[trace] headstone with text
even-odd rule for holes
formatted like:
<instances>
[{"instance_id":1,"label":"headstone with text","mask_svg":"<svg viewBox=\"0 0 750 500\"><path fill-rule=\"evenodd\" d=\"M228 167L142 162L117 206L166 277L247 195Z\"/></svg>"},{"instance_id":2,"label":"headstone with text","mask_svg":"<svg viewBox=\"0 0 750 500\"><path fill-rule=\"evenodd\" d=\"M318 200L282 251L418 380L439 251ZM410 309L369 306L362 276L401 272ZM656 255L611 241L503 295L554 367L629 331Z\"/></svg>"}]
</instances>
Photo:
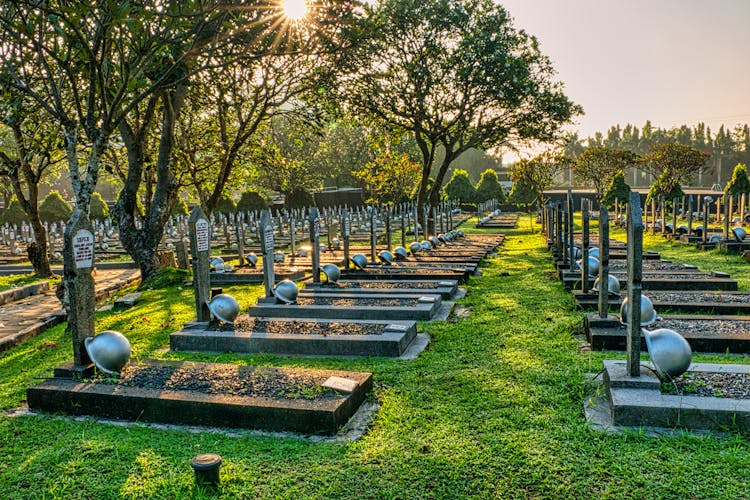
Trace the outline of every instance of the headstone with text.
<instances>
[{"instance_id":1,"label":"headstone with text","mask_svg":"<svg viewBox=\"0 0 750 500\"><path fill-rule=\"evenodd\" d=\"M345 269L349 269L350 264L349 261L349 242L351 231L351 220L350 215L347 209L343 209L341 216L341 234L343 242L344 263Z\"/></svg>"},{"instance_id":2,"label":"headstone with text","mask_svg":"<svg viewBox=\"0 0 750 500\"><path fill-rule=\"evenodd\" d=\"M64 283L66 295L68 318L68 327L72 334L74 362L73 370L81 370L90 365L91 361L85 348L84 339L95 336L95 287L92 272L94 264L94 237L92 225L85 213L79 209L75 209L65 232L63 255L64 259Z\"/></svg>"},{"instance_id":3,"label":"headstone with text","mask_svg":"<svg viewBox=\"0 0 750 500\"><path fill-rule=\"evenodd\" d=\"M320 283L320 238L321 224L318 209L314 207L310 210L308 217L310 228L310 243L312 247L312 265L313 283Z\"/></svg>"},{"instance_id":4,"label":"headstone with text","mask_svg":"<svg viewBox=\"0 0 750 500\"><path fill-rule=\"evenodd\" d=\"M259 231L260 235L263 265L263 279L266 299L273 297L273 291L275 283L274 264L274 237L273 224L268 210L262 210L259 225Z\"/></svg>"},{"instance_id":5,"label":"headstone with text","mask_svg":"<svg viewBox=\"0 0 750 500\"><path fill-rule=\"evenodd\" d=\"M197 321L202 322L210 321L211 315L207 304L210 299L210 252L211 230L209 220L202 208L198 205L192 210L188 220L190 244L192 259L193 283L194 295Z\"/></svg>"}]
</instances>

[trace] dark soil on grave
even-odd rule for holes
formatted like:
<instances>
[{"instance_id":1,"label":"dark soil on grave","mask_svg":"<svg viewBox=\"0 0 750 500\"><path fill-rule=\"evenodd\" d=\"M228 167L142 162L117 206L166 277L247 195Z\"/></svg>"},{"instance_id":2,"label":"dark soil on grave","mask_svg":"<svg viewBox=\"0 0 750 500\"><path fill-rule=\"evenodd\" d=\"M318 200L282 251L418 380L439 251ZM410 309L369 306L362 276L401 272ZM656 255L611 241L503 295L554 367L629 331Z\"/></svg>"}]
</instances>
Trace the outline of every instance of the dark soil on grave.
<instances>
[{"instance_id":1,"label":"dark soil on grave","mask_svg":"<svg viewBox=\"0 0 750 500\"><path fill-rule=\"evenodd\" d=\"M336 290L337 289L357 288L374 289L434 289L439 287L436 283L414 282L400 282L396 283L380 282L375 282L350 282L328 283L324 284L321 288Z\"/></svg>"},{"instance_id":2,"label":"dark soil on grave","mask_svg":"<svg viewBox=\"0 0 750 500\"><path fill-rule=\"evenodd\" d=\"M289 400L295 399L318 400L341 399L340 395L334 391L323 387L322 383L329 378L330 374L310 370L230 365L203 364L189 365L160 365L131 363L122 370L119 378L110 378L99 377L91 379L91 382L163 391L189 391L206 394L232 396L255 397Z\"/></svg>"},{"instance_id":3,"label":"dark soil on grave","mask_svg":"<svg viewBox=\"0 0 750 500\"><path fill-rule=\"evenodd\" d=\"M670 383L662 383L662 392L667 394L674 395L729 398L736 399L750 399L750 374L742 373L687 372Z\"/></svg>"},{"instance_id":4,"label":"dark soil on grave","mask_svg":"<svg viewBox=\"0 0 750 500\"><path fill-rule=\"evenodd\" d=\"M297 304L302 306L311 305L325 305L339 307L365 307L369 306L388 307L413 307L418 305L418 299L408 298L347 298L325 297L298 297Z\"/></svg>"},{"instance_id":5,"label":"dark soil on grave","mask_svg":"<svg viewBox=\"0 0 750 500\"><path fill-rule=\"evenodd\" d=\"M688 271L693 268L686 268L684 264L656 261L647 261L643 261L643 271ZM624 260L614 262L610 261L609 266L610 271L617 272L626 272L627 268L627 262Z\"/></svg>"},{"instance_id":6,"label":"dark soil on grave","mask_svg":"<svg viewBox=\"0 0 750 500\"><path fill-rule=\"evenodd\" d=\"M654 302L687 303L746 303L750 302L750 293L739 293L705 292L704 293L691 291L686 292L676 291L648 291L644 293Z\"/></svg>"},{"instance_id":7,"label":"dark soil on grave","mask_svg":"<svg viewBox=\"0 0 750 500\"><path fill-rule=\"evenodd\" d=\"M234 332L252 332L278 334L292 334L309 335L314 334L327 336L332 335L382 335L386 329L386 325L382 324L303 321L272 321L255 318L245 314L237 318L234 325Z\"/></svg>"},{"instance_id":8,"label":"dark soil on grave","mask_svg":"<svg viewBox=\"0 0 750 500\"><path fill-rule=\"evenodd\" d=\"M728 338L743 335L750 337L750 321L742 320L685 319L665 319L658 322L654 327L661 328L668 328L683 334L699 335L703 337Z\"/></svg>"},{"instance_id":9,"label":"dark soil on grave","mask_svg":"<svg viewBox=\"0 0 750 500\"><path fill-rule=\"evenodd\" d=\"M643 278L647 280L650 279L658 279L678 281L681 280L689 280L691 281L717 279L709 273L691 272L687 272L677 273L652 273L644 274ZM611 273L620 276L626 275L626 271L622 270Z\"/></svg>"}]
</instances>

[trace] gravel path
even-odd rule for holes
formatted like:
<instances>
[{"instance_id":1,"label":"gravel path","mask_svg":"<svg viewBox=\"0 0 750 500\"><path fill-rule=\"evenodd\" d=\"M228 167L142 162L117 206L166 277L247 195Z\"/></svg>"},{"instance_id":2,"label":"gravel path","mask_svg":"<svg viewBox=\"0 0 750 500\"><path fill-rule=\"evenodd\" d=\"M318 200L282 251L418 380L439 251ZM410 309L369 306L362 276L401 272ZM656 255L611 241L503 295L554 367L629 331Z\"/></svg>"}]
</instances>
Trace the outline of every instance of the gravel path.
<instances>
[{"instance_id":1,"label":"gravel path","mask_svg":"<svg viewBox=\"0 0 750 500\"><path fill-rule=\"evenodd\" d=\"M674 380L672 384L664 384L662 391L668 394L709 397L717 397L739 399L750 399L750 374L695 372L689 372Z\"/></svg>"},{"instance_id":2,"label":"gravel path","mask_svg":"<svg viewBox=\"0 0 750 500\"><path fill-rule=\"evenodd\" d=\"M643 271L688 271L692 268L686 268L684 264L670 263L668 262L644 260L643 263ZM624 260L618 260L616 261L610 261L609 266L610 270L616 272L626 272L627 268L627 262Z\"/></svg>"},{"instance_id":3,"label":"gravel path","mask_svg":"<svg viewBox=\"0 0 750 500\"><path fill-rule=\"evenodd\" d=\"M124 368L119 379L109 378L91 379L95 382L114 384L123 386L168 391L190 391L208 394L290 399L328 400L341 398L335 391L322 387L322 383L331 375L308 370L282 369L271 367L253 367L232 365L164 366L144 365L132 363Z\"/></svg>"}]
</instances>

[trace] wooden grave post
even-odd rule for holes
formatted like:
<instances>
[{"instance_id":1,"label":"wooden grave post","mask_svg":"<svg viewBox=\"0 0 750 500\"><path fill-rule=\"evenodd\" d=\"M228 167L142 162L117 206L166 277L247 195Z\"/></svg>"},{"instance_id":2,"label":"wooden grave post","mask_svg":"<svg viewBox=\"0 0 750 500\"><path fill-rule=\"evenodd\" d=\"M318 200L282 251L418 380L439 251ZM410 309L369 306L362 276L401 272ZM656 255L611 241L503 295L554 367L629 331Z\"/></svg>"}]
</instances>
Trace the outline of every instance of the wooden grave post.
<instances>
[{"instance_id":1,"label":"wooden grave post","mask_svg":"<svg viewBox=\"0 0 750 500\"><path fill-rule=\"evenodd\" d=\"M188 220L190 244L192 257L193 285L197 322L204 322L210 321L211 315L207 304L211 297L210 292L210 239L210 222L199 205L192 210Z\"/></svg>"}]
</instances>

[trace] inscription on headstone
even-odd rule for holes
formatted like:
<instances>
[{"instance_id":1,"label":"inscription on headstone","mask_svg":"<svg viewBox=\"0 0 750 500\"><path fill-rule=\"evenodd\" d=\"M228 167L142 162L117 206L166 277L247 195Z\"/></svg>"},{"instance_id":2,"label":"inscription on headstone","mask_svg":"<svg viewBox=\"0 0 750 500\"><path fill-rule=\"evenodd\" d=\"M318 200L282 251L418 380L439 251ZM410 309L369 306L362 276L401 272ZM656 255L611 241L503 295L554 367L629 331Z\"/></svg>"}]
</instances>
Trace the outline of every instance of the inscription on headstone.
<instances>
[{"instance_id":1,"label":"inscription on headstone","mask_svg":"<svg viewBox=\"0 0 750 500\"><path fill-rule=\"evenodd\" d=\"M85 229L80 229L74 234L72 242L75 265L77 269L93 268L94 254L94 235L89 231Z\"/></svg>"},{"instance_id":2,"label":"inscription on headstone","mask_svg":"<svg viewBox=\"0 0 750 500\"><path fill-rule=\"evenodd\" d=\"M202 252L210 250L210 229L209 222L204 217L197 220L194 225L195 229L196 247L195 247L197 252Z\"/></svg>"}]
</instances>

